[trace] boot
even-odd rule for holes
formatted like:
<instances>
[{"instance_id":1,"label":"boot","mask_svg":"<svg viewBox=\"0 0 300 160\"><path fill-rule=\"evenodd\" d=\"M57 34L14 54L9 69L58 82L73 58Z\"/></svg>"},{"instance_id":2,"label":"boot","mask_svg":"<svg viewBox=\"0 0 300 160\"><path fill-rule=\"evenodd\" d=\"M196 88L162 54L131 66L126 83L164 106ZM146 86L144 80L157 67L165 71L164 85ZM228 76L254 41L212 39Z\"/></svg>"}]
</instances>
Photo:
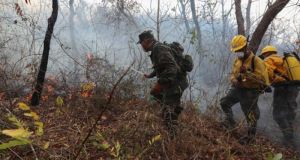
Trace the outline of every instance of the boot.
<instances>
[{"instance_id":1,"label":"boot","mask_svg":"<svg viewBox=\"0 0 300 160\"><path fill-rule=\"evenodd\" d=\"M239 139L239 143L242 145L246 145L254 142L255 138L252 136L246 135L248 136L245 136Z\"/></svg>"},{"instance_id":2,"label":"boot","mask_svg":"<svg viewBox=\"0 0 300 160\"><path fill-rule=\"evenodd\" d=\"M285 130L283 133L283 138L284 136L283 141L283 145L289 148L296 149L297 147L294 141L294 137L293 132L292 130Z\"/></svg>"},{"instance_id":3,"label":"boot","mask_svg":"<svg viewBox=\"0 0 300 160\"><path fill-rule=\"evenodd\" d=\"M224 121L221 122L221 125L227 129L230 130L234 129L236 125L236 123L232 117L226 117Z\"/></svg>"}]
</instances>

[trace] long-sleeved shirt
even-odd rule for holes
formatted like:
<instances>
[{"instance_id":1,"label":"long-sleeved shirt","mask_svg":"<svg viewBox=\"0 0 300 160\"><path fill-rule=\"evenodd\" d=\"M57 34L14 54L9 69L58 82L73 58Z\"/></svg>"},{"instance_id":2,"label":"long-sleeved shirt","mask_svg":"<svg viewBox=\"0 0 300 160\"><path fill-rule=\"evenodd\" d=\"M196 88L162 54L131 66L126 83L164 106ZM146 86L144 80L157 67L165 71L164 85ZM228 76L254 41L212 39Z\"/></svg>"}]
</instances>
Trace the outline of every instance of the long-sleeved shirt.
<instances>
[{"instance_id":1,"label":"long-sleeved shirt","mask_svg":"<svg viewBox=\"0 0 300 160\"><path fill-rule=\"evenodd\" d=\"M170 51L170 49L165 46L161 43L159 42L155 42L150 56L153 66L154 71L151 75L153 76L156 75L158 79L158 83L163 84L173 84L177 81L178 66L175 60Z\"/></svg>"},{"instance_id":2,"label":"long-sleeved shirt","mask_svg":"<svg viewBox=\"0 0 300 160\"><path fill-rule=\"evenodd\" d=\"M278 82L282 82L287 80L285 79L288 77L285 69L283 65L283 58L276 54L269 55L271 56L266 57L264 61L267 67L269 78L271 83L274 84Z\"/></svg>"}]
</instances>

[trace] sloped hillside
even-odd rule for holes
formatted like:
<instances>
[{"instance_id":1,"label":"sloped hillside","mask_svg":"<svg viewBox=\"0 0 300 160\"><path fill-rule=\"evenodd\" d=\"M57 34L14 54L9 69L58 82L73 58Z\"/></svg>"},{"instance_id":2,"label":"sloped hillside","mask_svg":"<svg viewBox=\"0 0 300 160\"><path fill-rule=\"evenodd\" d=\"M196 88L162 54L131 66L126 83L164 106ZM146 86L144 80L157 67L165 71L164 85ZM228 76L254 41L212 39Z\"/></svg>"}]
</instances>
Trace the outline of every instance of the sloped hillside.
<instances>
[{"instance_id":1,"label":"sloped hillside","mask_svg":"<svg viewBox=\"0 0 300 160\"><path fill-rule=\"evenodd\" d=\"M83 148L78 159L166 159L174 160L189 159L254 159L272 159L276 154L281 153L284 159L299 159L299 154L275 145L262 136L258 136L254 144L248 145L240 145L237 139L247 132L242 127L237 129L229 133L220 126L213 113L201 114L190 104L186 104L185 109L180 118L180 123L177 136L173 139L169 137L164 128L160 116L160 107L156 104L149 105L146 101L139 99L128 100L119 98L114 100L104 113ZM51 97L38 108L31 108L38 113L44 123L44 135L40 138L33 139L33 149L29 146L20 146L1 151L0 154L1 159L17 159L21 157L23 159L73 159L90 128L104 108L105 100L102 96L97 95L90 98L76 97L72 99L65 100L62 106L55 105L55 97ZM10 126L4 116L1 117L2 129ZM17 116L20 117L15 105L7 109L14 111ZM1 135L1 142L6 141L8 137ZM46 147L43 145L46 141L50 145ZM1 115L5 114L2 106Z\"/></svg>"}]
</instances>

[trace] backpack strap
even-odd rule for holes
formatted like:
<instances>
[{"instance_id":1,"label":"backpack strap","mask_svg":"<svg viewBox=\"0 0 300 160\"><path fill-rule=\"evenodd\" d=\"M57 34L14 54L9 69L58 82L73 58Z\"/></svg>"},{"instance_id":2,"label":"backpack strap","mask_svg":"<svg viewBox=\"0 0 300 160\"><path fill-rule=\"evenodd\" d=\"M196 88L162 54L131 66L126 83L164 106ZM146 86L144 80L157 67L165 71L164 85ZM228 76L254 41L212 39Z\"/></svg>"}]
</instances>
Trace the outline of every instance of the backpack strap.
<instances>
[{"instance_id":1,"label":"backpack strap","mask_svg":"<svg viewBox=\"0 0 300 160\"><path fill-rule=\"evenodd\" d=\"M251 71L254 72L255 70L255 56L256 58L255 54L252 58L251 63Z\"/></svg>"},{"instance_id":2,"label":"backpack strap","mask_svg":"<svg viewBox=\"0 0 300 160\"><path fill-rule=\"evenodd\" d=\"M290 81L290 79L286 76L281 73L276 69L275 68L274 73L278 76L283 78L287 81Z\"/></svg>"}]
</instances>

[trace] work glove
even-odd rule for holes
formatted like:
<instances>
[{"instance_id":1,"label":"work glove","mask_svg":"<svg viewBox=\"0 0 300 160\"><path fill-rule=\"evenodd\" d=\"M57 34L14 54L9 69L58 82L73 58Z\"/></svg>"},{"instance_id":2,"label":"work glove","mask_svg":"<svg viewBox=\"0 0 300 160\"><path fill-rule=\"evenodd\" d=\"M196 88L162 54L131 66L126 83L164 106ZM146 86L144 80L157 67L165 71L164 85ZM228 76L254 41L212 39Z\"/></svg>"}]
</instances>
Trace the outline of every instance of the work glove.
<instances>
[{"instance_id":1,"label":"work glove","mask_svg":"<svg viewBox=\"0 0 300 160\"><path fill-rule=\"evenodd\" d=\"M240 73L239 75L236 80L238 81L236 82L242 82L242 75Z\"/></svg>"}]
</instances>

